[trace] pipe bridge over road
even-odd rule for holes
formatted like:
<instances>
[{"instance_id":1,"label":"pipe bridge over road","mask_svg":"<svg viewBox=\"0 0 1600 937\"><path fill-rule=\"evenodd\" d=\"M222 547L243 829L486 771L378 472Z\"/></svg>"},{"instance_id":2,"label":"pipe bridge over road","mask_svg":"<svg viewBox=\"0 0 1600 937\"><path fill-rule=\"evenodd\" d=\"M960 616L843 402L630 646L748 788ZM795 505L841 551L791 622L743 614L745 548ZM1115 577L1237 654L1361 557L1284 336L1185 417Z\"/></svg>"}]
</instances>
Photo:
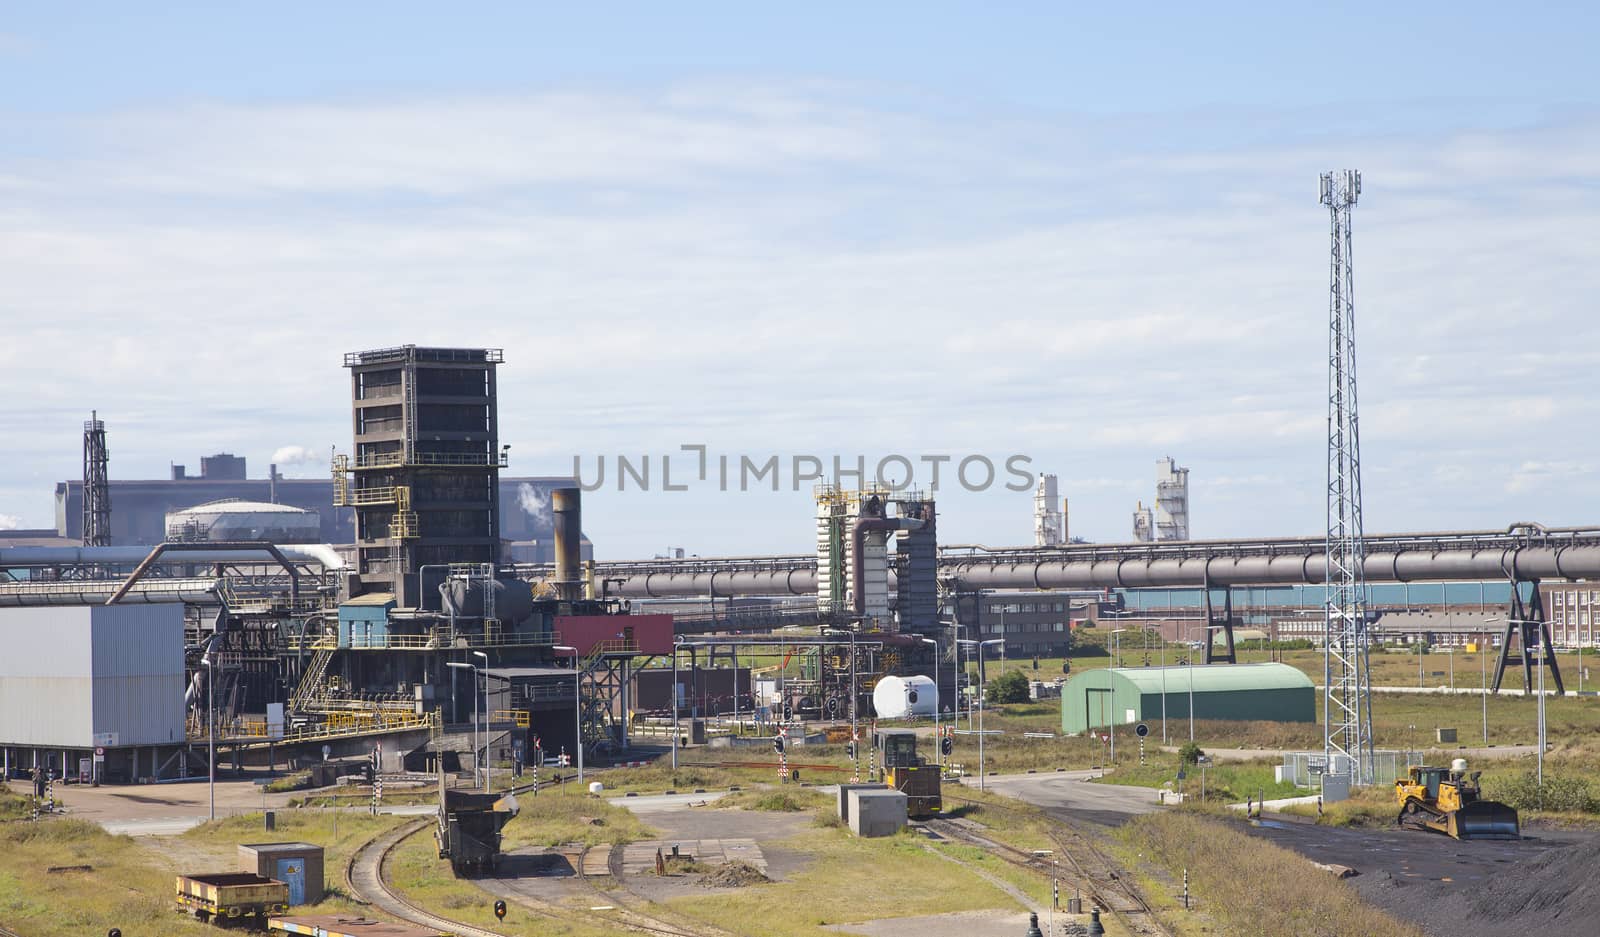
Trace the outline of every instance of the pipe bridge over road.
<instances>
[{"instance_id":1,"label":"pipe bridge over road","mask_svg":"<svg viewBox=\"0 0 1600 937\"><path fill-rule=\"evenodd\" d=\"M1004 590L1254 586L1318 584L1324 582L1326 557L1323 537L1217 540L1034 547L942 546L939 553L939 578L959 582L959 588ZM1459 581L1523 581L1600 578L1600 526L1552 528L1522 522L1500 531L1461 531L1366 536L1364 572L1368 582ZM595 577L607 580L609 595L632 598L723 597L763 595L804 595L816 592L816 558L811 554L611 562L597 564ZM546 567L522 566L517 571L525 575L549 575Z\"/></svg>"}]
</instances>

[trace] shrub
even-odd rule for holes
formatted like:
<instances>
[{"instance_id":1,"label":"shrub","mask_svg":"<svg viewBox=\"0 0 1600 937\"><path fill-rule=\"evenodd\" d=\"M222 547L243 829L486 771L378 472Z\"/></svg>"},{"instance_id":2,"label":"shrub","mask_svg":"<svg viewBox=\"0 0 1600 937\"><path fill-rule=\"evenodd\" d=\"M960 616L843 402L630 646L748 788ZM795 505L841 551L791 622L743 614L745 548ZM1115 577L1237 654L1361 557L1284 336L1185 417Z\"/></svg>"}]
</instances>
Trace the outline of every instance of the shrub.
<instances>
[{"instance_id":1,"label":"shrub","mask_svg":"<svg viewBox=\"0 0 1600 937\"><path fill-rule=\"evenodd\" d=\"M1203 750L1199 747L1197 743L1191 740L1185 743L1179 750L1179 755L1182 762L1187 765L1196 765L1200 756L1205 754Z\"/></svg>"},{"instance_id":2,"label":"shrub","mask_svg":"<svg viewBox=\"0 0 1600 937\"><path fill-rule=\"evenodd\" d=\"M985 696L988 703L995 704L1029 702L1029 680L1022 671L1008 671L987 682Z\"/></svg>"},{"instance_id":3,"label":"shrub","mask_svg":"<svg viewBox=\"0 0 1600 937\"><path fill-rule=\"evenodd\" d=\"M1552 775L1546 772L1541 793L1537 773L1530 771L1501 782L1494 791L1485 791L1485 796L1492 796L1520 810L1533 810L1600 813L1600 805L1586 780L1578 777Z\"/></svg>"}]
</instances>

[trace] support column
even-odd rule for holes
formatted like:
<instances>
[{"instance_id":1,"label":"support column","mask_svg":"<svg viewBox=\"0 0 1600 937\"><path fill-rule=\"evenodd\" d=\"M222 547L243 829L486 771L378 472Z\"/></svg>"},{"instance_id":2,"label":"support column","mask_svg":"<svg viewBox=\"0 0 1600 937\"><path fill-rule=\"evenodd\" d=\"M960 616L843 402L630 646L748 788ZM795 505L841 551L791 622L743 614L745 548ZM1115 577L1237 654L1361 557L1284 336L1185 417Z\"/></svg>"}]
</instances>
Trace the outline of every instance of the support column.
<instances>
[{"instance_id":1,"label":"support column","mask_svg":"<svg viewBox=\"0 0 1600 937\"><path fill-rule=\"evenodd\" d=\"M1531 599L1524 605L1520 595L1520 582L1513 580L1506 624L1491 692L1498 693L1507 667L1520 664L1523 672L1525 693L1535 693L1534 663L1529 653L1532 648L1542 646L1542 657L1547 663L1558 695L1564 694L1564 686L1554 652L1538 580L1527 580L1532 588ZM1514 638L1518 643L1518 651L1514 656L1510 649Z\"/></svg>"},{"instance_id":2,"label":"support column","mask_svg":"<svg viewBox=\"0 0 1600 937\"><path fill-rule=\"evenodd\" d=\"M1215 613L1211 596L1211 585L1208 576L1204 585L1207 625L1214 627L1218 626L1225 637L1226 652L1218 653L1215 649L1215 633L1209 626L1204 635L1205 651L1204 663L1209 664L1218 662L1237 663L1231 597L1231 588L1225 588L1224 608L1220 619Z\"/></svg>"}]
</instances>

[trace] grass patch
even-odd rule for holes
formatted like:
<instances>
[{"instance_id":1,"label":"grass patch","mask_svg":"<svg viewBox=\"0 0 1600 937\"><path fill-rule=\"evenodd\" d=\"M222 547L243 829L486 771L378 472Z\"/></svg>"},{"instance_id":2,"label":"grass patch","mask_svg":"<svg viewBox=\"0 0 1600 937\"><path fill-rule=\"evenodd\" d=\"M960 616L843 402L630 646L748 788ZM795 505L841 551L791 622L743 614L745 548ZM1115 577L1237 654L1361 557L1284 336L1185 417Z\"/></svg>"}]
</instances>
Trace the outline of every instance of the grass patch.
<instances>
[{"instance_id":1,"label":"grass patch","mask_svg":"<svg viewBox=\"0 0 1600 937\"><path fill-rule=\"evenodd\" d=\"M0 782L0 822L21 819L31 816L31 804L28 797L13 793L8 787Z\"/></svg>"},{"instance_id":2,"label":"grass patch","mask_svg":"<svg viewBox=\"0 0 1600 937\"><path fill-rule=\"evenodd\" d=\"M740 791L727 794L712 802L716 808L738 808L761 811L778 812L797 812L825 808L836 811L837 800L810 789L764 791L760 790Z\"/></svg>"},{"instance_id":3,"label":"grass patch","mask_svg":"<svg viewBox=\"0 0 1600 937\"><path fill-rule=\"evenodd\" d=\"M843 831L815 829L783 841L783 847L808 854L813 862L788 880L727 895L673 899L667 904L676 911L735 933L752 933L751 922L760 922L760 932L771 937L835 937L826 925L895 917L994 908L1016 908L1016 902L1003 891L924 849L920 837L913 833L874 839L858 839Z\"/></svg>"},{"instance_id":4,"label":"grass patch","mask_svg":"<svg viewBox=\"0 0 1600 937\"><path fill-rule=\"evenodd\" d=\"M519 813L503 829L502 848L506 851L528 845L551 846L567 843L583 843L587 845L620 844L647 838L655 834L632 811L605 799L577 793L575 786L564 794L555 789L544 791L537 795L518 795Z\"/></svg>"},{"instance_id":5,"label":"grass patch","mask_svg":"<svg viewBox=\"0 0 1600 937\"><path fill-rule=\"evenodd\" d=\"M1312 792L1286 782L1277 782L1274 777L1275 760L1262 759L1250 761L1213 763L1204 770L1205 799L1224 802L1241 802L1264 795L1267 799L1299 796ZM1196 766L1185 766L1187 777L1182 783L1175 779L1180 762L1176 755L1162 753L1149 759L1146 765L1123 764L1108 772L1102 780L1106 783L1157 788L1170 785L1174 790L1184 791L1198 799L1202 788L1201 769Z\"/></svg>"},{"instance_id":6,"label":"grass patch","mask_svg":"<svg viewBox=\"0 0 1600 937\"><path fill-rule=\"evenodd\" d=\"M1363 902L1353 887L1323 872L1294 852L1249 836L1236 823L1192 811L1172 811L1135 817L1117 834L1142 857L1177 875L1188 868L1192 892L1200 899L1202 909L1221 922L1223 932L1246 934L1315 934L1321 937L1423 937L1423 931ZM1294 882L1294 900L1286 901L1283 889L1263 887L1268 882Z\"/></svg>"},{"instance_id":7,"label":"grass patch","mask_svg":"<svg viewBox=\"0 0 1600 937\"><path fill-rule=\"evenodd\" d=\"M273 779L264 784L262 789L266 793L287 793L305 788L310 785L311 778L309 772L299 772Z\"/></svg>"},{"instance_id":8,"label":"grass patch","mask_svg":"<svg viewBox=\"0 0 1600 937\"><path fill-rule=\"evenodd\" d=\"M510 902L507 917L500 923L493 914L493 897L470 881L456 878L447 860L439 860L432 836L425 830L401 842L391 854L388 866L392 886L415 904L437 910L442 915L513 937L604 937L615 934L615 930L588 919L586 912L573 908L570 919L558 920L537 914Z\"/></svg>"}]
</instances>

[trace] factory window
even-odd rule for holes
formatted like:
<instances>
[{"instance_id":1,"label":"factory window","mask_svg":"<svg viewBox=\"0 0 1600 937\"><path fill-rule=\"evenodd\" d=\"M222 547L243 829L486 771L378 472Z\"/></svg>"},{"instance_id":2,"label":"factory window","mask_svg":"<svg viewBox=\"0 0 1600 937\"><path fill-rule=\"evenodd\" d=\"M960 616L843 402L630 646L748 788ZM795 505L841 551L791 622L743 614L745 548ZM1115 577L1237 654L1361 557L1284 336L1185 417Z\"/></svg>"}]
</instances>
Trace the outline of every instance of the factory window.
<instances>
[{"instance_id":1,"label":"factory window","mask_svg":"<svg viewBox=\"0 0 1600 937\"><path fill-rule=\"evenodd\" d=\"M357 409L357 434L394 431L402 428L402 408L398 405L388 405L384 406L365 407Z\"/></svg>"},{"instance_id":2,"label":"factory window","mask_svg":"<svg viewBox=\"0 0 1600 937\"><path fill-rule=\"evenodd\" d=\"M486 432L489 427L489 407L479 404L425 404L419 404L419 429L423 431L468 432Z\"/></svg>"},{"instance_id":3,"label":"factory window","mask_svg":"<svg viewBox=\"0 0 1600 937\"><path fill-rule=\"evenodd\" d=\"M1021 613L1030 613L1034 612L1034 603L1024 603L1021 607Z\"/></svg>"},{"instance_id":4,"label":"factory window","mask_svg":"<svg viewBox=\"0 0 1600 937\"><path fill-rule=\"evenodd\" d=\"M356 399L366 399L399 396L401 384L401 371L396 368L376 371L360 372L356 373Z\"/></svg>"},{"instance_id":5,"label":"factory window","mask_svg":"<svg viewBox=\"0 0 1600 937\"><path fill-rule=\"evenodd\" d=\"M1054 603L1054 611L1059 613L1066 611L1065 604L1061 602Z\"/></svg>"},{"instance_id":6,"label":"factory window","mask_svg":"<svg viewBox=\"0 0 1600 937\"><path fill-rule=\"evenodd\" d=\"M426 395L487 397L489 393L489 373L487 369L429 368L419 368L417 374L418 393Z\"/></svg>"},{"instance_id":7,"label":"factory window","mask_svg":"<svg viewBox=\"0 0 1600 937\"><path fill-rule=\"evenodd\" d=\"M1056 622L1054 625L1054 630L1057 632L1062 632L1066 630L1065 623L1061 622Z\"/></svg>"}]
</instances>

